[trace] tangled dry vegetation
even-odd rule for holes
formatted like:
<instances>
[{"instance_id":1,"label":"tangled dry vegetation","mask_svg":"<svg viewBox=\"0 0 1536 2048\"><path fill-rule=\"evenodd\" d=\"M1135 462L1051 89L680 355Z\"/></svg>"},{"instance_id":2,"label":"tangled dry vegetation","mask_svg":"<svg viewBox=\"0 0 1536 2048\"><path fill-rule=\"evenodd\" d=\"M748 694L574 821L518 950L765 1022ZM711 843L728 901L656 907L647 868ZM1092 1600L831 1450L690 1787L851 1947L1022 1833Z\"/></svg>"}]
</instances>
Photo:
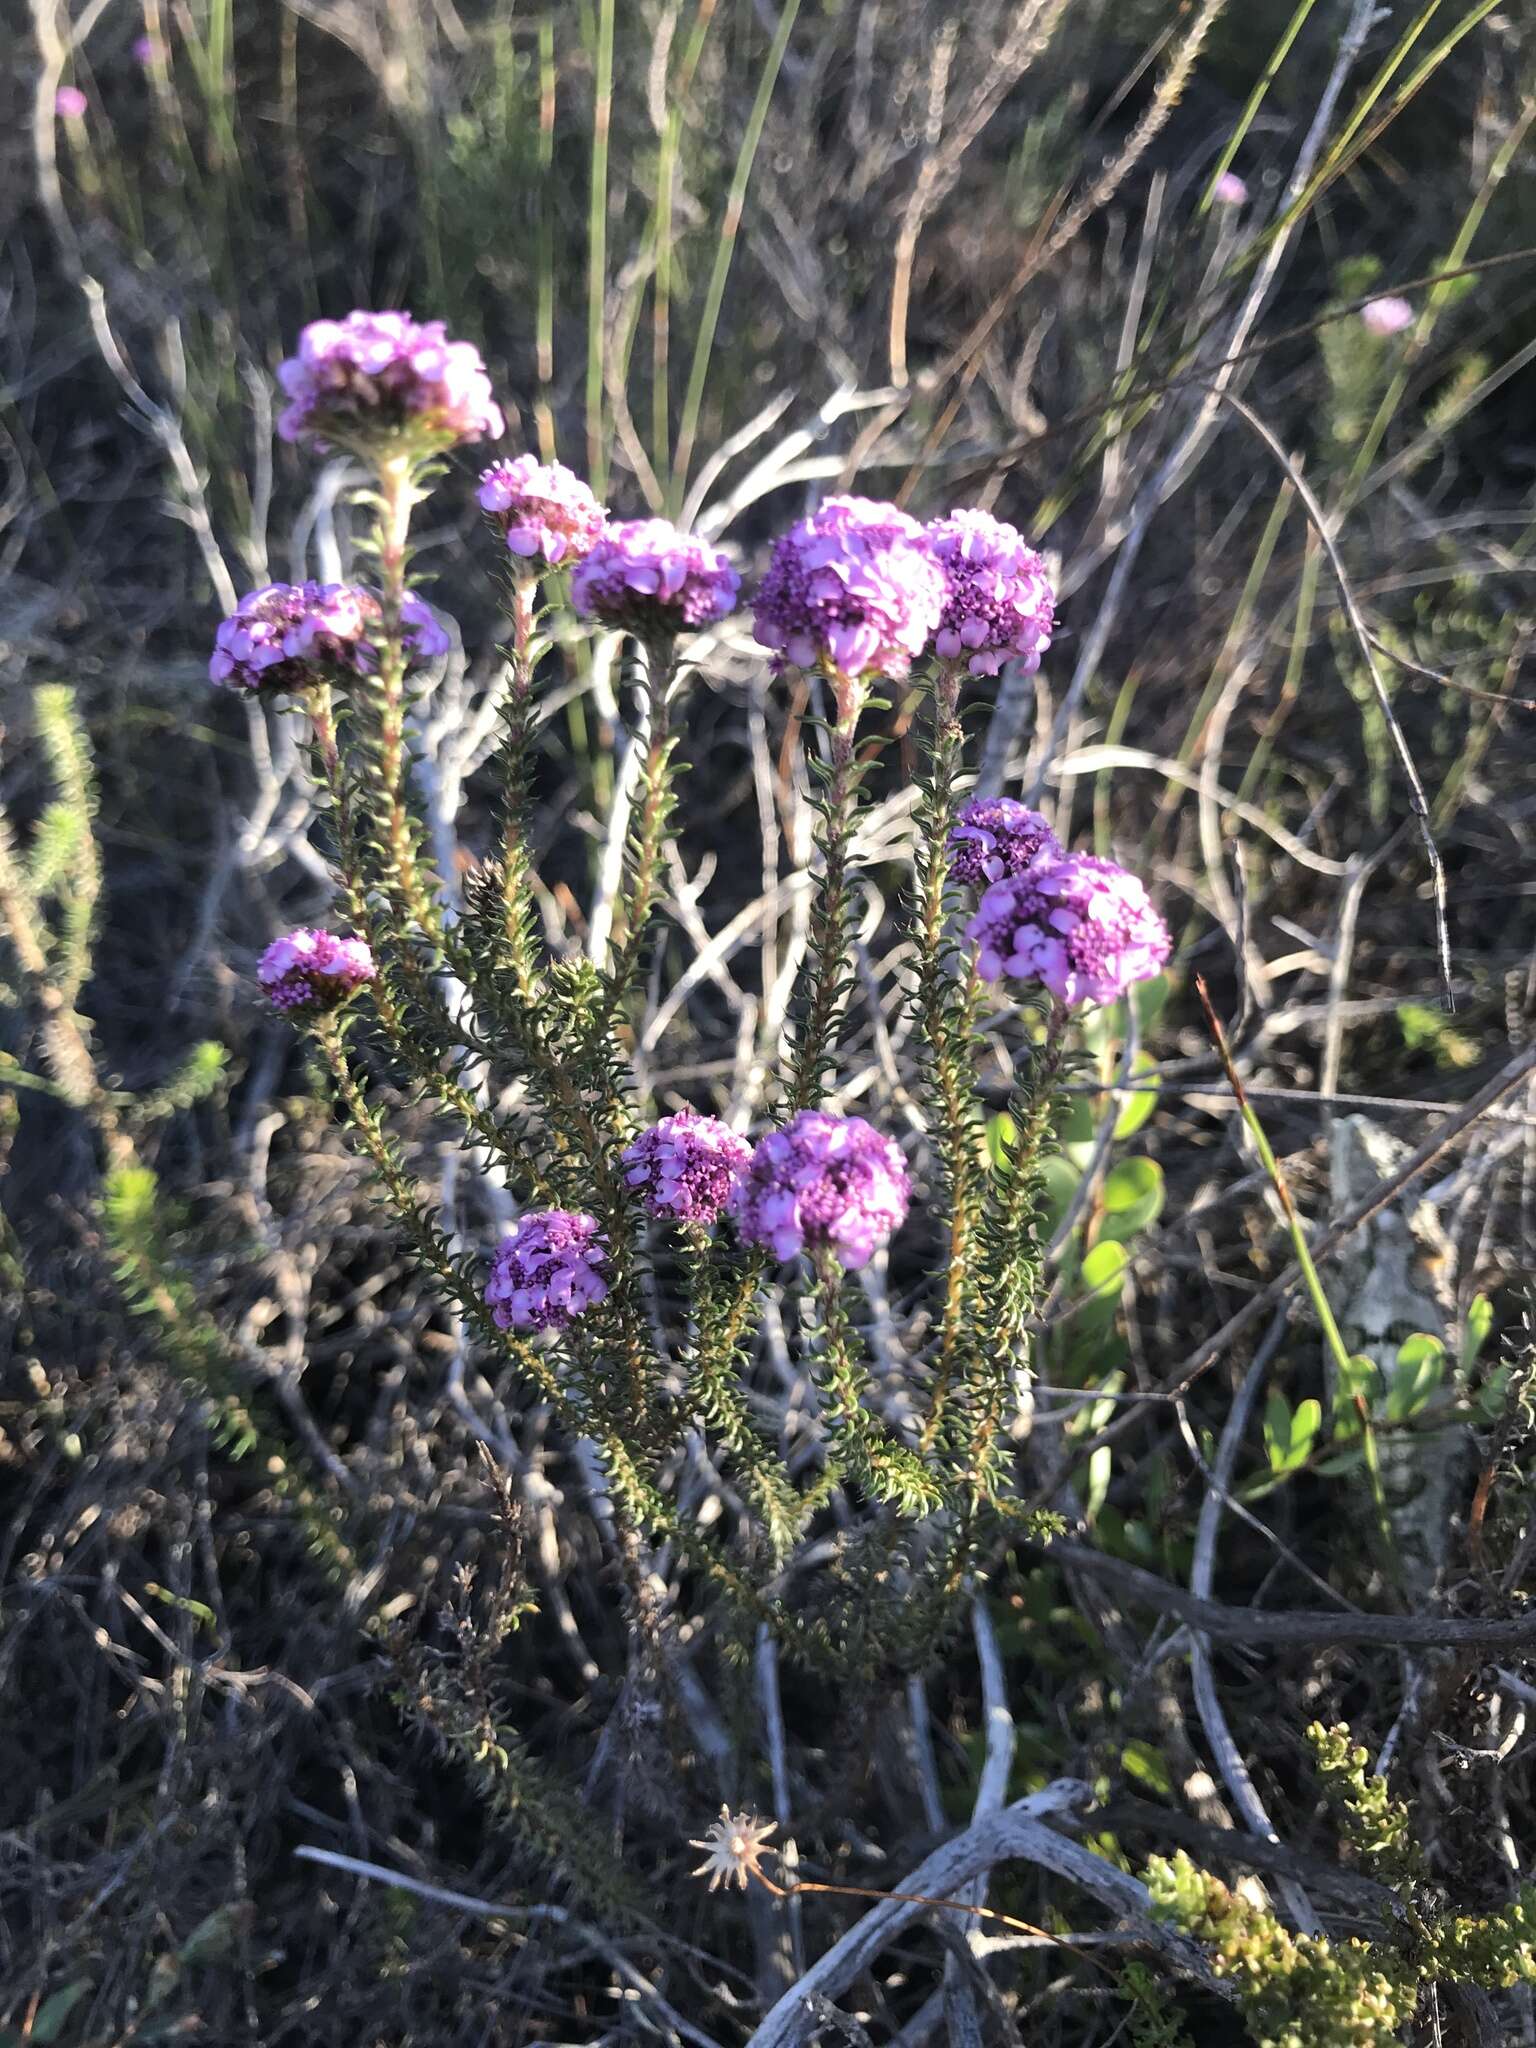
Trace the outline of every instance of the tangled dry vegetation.
<instances>
[{"instance_id":1,"label":"tangled dry vegetation","mask_svg":"<svg viewBox=\"0 0 1536 2048\"><path fill-rule=\"evenodd\" d=\"M29 0L4 79L0 543L3 1327L0 2043L906 2043L1536 2041L1530 1906L1531 1367L1524 1295L1536 1207L1531 545L1536 33L1514 4L1119 0L590 0L522 9L436 0ZM933 1629L831 1672L704 1597L686 1539L624 1535L588 1446L488 1356L391 1223L302 1040L254 998L253 964L275 932L331 913L330 844L291 719L207 688L213 624L268 577L351 574L366 532L349 457L302 465L274 437L271 371L304 320L355 305L409 304L481 345L521 444L575 463L623 511L676 517L760 571L768 535L840 486L934 511L983 503L1051 552L1061 598L1051 656L969 696L969 769L1148 878L1178 945L1150 1001L1086 1029L1042 1187L1044 1269L1008 1469L1017 1507ZM680 736L684 802L664 870L663 939L630 1020L630 1074L642 1099L767 1116L814 904L811 689L771 677L740 618L707 647ZM532 831L541 937L552 956L598 960L622 917L631 712L618 663L572 638L542 672ZM500 621L464 456L418 530L418 572L459 638L415 716L426 847L451 890L473 889L494 837ZM860 835L854 991L834 1100L897 1131L919 1182L932 1170L907 994L920 706L893 689ZM505 1197L415 1093L373 1072L426 1210L462 1242L493 1242ZM937 1245L919 1234L862 1288L857 1315L897 1426ZM876 1541L856 1487L833 1493L785 1596L836 1615ZM766 1288L750 1383L770 1434L806 1404L795 1303ZM671 1510L704 1532L750 1525L736 1480L691 1440L662 1480ZM998 1006L977 1069L999 1149L1023 1024ZM692 1842L747 1883L707 1890Z\"/></svg>"}]
</instances>

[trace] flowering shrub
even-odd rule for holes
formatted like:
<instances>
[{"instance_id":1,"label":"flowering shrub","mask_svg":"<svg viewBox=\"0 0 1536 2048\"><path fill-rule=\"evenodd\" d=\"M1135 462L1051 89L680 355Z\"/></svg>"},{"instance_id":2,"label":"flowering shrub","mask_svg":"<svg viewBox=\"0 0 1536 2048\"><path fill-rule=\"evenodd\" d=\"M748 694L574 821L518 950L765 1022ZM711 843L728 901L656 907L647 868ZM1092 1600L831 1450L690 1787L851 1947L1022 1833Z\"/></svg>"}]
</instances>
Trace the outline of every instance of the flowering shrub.
<instances>
[{"instance_id":1,"label":"flowering shrub","mask_svg":"<svg viewBox=\"0 0 1536 2048\"><path fill-rule=\"evenodd\" d=\"M681 1523L665 1482L681 1370L694 1412L737 1472L770 1561L795 1546L831 1486L907 1520L956 1511L972 1545L1009 1490L1006 1432L1038 1270L1038 1176L1048 1151L1071 1010L1115 1001L1166 963L1171 942L1141 883L1109 861L1064 852L1045 817L1006 796L961 802L960 688L987 687L1006 661L1032 671L1050 644L1055 605L1044 561L1010 525L962 508L926 527L904 511L860 497L833 497L779 538L753 599L755 633L776 664L819 668L836 700L817 834L822 871L788 1041L754 1142L693 1103L650 1122L630 1058L630 1013L647 969L676 797L676 712L696 636L736 608L742 579L721 548L657 518L615 522L571 470L521 455L483 470L477 500L511 557L502 843L452 920L424 852L408 774L409 681L448 641L411 582L410 521L447 446L501 431L501 416L477 356L436 324L363 312L310 326L283 372L289 438L343 445L372 469L378 587L280 584L250 595L217 631L214 680L294 700L310 724L352 940L301 929L268 950L258 976L273 1004L311 1023L348 1119L416 1253L479 1335L597 1450L617 1510L635 1531L672 1531L724 1597L774 1626L804 1656L838 1663L838 1638L743 1573L726 1545ZM536 937L527 814L533 702L565 569L574 619L642 644L647 723L608 958L552 958ZM853 862L871 748L857 733L876 680L909 678L930 694L914 890L914 1029L925 1059L927 1139L910 1160L888 1105L849 1115L835 1099L853 988ZM381 1055L473 1146L518 1213L494 1252L452 1245L423 1210L372 1084ZM936 1289L931 1339L907 1339L930 1397L916 1431L887 1417L848 1279L886 1258L915 1201ZM807 1487L757 1430L749 1390L760 1289L784 1266L799 1289L807 1371L821 1384L820 1479ZM977 1080L982 989L1001 976L1036 1025L1009 1117L1016 1140L987 1167ZM924 1654L957 1561L949 1542L866 1630L873 1654ZM676 1340L648 1224L679 1226L682 1337ZM961 947L960 888L985 892ZM516 1080L522 1107L498 1109L501 1079ZM339 685L353 708L339 728L330 695Z\"/></svg>"}]
</instances>

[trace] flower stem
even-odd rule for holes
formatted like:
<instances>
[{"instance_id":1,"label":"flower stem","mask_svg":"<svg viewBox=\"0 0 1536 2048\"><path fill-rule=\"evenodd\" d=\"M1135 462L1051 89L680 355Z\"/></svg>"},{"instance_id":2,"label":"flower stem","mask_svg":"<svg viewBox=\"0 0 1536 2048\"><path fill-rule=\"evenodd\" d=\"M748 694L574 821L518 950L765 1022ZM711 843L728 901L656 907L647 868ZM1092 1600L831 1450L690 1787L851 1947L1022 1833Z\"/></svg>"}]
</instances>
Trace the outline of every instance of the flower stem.
<instances>
[{"instance_id":1,"label":"flower stem","mask_svg":"<svg viewBox=\"0 0 1536 2048\"><path fill-rule=\"evenodd\" d=\"M408 806L404 730L407 664L402 609L407 589L410 519L422 494L417 467L408 456L395 454L378 466L379 512L375 535L383 619L377 689L379 720L377 747L384 825L384 851L389 882L423 933L435 939L440 927L438 909L422 879L417 858L416 834Z\"/></svg>"},{"instance_id":2,"label":"flower stem","mask_svg":"<svg viewBox=\"0 0 1536 2048\"><path fill-rule=\"evenodd\" d=\"M973 962L957 983L948 928L952 912L950 836L955 814L955 785L961 761L962 736L958 713L959 675L946 663L935 678L931 766L918 805L917 1013L939 1185L948 1209L949 1238L936 1380L921 1444L926 1452L938 1439L978 1290L972 1243L977 1219L981 1132L975 1108L971 1059L980 982Z\"/></svg>"},{"instance_id":3,"label":"flower stem","mask_svg":"<svg viewBox=\"0 0 1536 2048\"><path fill-rule=\"evenodd\" d=\"M855 706L841 707L832 731L830 775L823 810L825 825L822 843L824 870L821 887L813 900L809 940L813 963L810 1002L793 1057L789 1106L795 1111L816 1105L825 1093L824 1081L836 1071L839 1035L850 991L847 956L852 919L848 861L856 824L860 774L854 747Z\"/></svg>"},{"instance_id":4,"label":"flower stem","mask_svg":"<svg viewBox=\"0 0 1536 2048\"><path fill-rule=\"evenodd\" d=\"M625 932L608 977L609 986L603 1009L604 1021L611 1020L636 982L644 961L646 941L655 909L664 842L674 807L673 740L670 727L670 698L676 672L672 641L666 639L643 645L642 658L649 709L649 728L646 756L640 772L638 813L631 835L626 862Z\"/></svg>"},{"instance_id":5,"label":"flower stem","mask_svg":"<svg viewBox=\"0 0 1536 2048\"><path fill-rule=\"evenodd\" d=\"M533 667L533 638L537 582L533 576L518 571L512 582L510 676L505 718L502 850L502 887L508 965L520 998L531 1004L536 993L536 969L531 919L529 821Z\"/></svg>"}]
</instances>

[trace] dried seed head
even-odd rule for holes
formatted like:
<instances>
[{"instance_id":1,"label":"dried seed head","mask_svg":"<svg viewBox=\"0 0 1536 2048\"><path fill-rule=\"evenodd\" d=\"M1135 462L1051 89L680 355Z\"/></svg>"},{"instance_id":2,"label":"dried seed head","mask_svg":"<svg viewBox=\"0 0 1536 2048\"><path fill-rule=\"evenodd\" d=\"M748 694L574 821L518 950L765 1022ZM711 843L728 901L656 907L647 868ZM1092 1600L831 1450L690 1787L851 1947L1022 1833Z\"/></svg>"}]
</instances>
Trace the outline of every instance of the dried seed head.
<instances>
[{"instance_id":1,"label":"dried seed head","mask_svg":"<svg viewBox=\"0 0 1536 2048\"><path fill-rule=\"evenodd\" d=\"M709 1877L709 1891L734 1882L745 1892L750 1877L764 1878L760 1865L768 1837L775 1831L776 1824L745 1814L733 1814L728 1806L722 1805L720 1817L708 1830L704 1838L692 1840L689 1845L706 1851L706 1860L691 1874Z\"/></svg>"}]
</instances>

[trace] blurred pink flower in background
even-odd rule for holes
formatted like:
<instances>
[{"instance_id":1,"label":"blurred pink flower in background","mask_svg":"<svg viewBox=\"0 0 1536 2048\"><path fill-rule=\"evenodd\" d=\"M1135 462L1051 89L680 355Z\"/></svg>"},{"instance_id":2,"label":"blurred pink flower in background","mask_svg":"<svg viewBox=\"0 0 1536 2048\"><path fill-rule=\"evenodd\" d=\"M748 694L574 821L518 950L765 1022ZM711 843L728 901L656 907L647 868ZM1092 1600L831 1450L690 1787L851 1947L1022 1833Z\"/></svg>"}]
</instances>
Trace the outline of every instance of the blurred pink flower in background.
<instances>
[{"instance_id":1,"label":"blurred pink flower in background","mask_svg":"<svg viewBox=\"0 0 1536 2048\"><path fill-rule=\"evenodd\" d=\"M143 66L149 65L154 59L156 51L155 39L146 34L137 37L131 46L131 53L136 61Z\"/></svg>"},{"instance_id":2,"label":"blurred pink flower in background","mask_svg":"<svg viewBox=\"0 0 1536 2048\"><path fill-rule=\"evenodd\" d=\"M65 120L80 120L87 114L89 103L86 93L74 85L64 85L58 89L55 98L55 109L58 116Z\"/></svg>"},{"instance_id":3,"label":"blurred pink flower in background","mask_svg":"<svg viewBox=\"0 0 1536 2048\"><path fill-rule=\"evenodd\" d=\"M1413 307L1406 299L1396 296L1383 296L1370 301L1363 306L1359 316L1362 323L1371 333L1384 337L1394 335L1405 329L1414 319Z\"/></svg>"},{"instance_id":4,"label":"blurred pink flower in background","mask_svg":"<svg viewBox=\"0 0 1536 2048\"><path fill-rule=\"evenodd\" d=\"M1226 171L1216 181L1212 195L1215 201L1223 206L1238 207L1247 203L1250 192L1245 181L1233 171Z\"/></svg>"}]
</instances>

